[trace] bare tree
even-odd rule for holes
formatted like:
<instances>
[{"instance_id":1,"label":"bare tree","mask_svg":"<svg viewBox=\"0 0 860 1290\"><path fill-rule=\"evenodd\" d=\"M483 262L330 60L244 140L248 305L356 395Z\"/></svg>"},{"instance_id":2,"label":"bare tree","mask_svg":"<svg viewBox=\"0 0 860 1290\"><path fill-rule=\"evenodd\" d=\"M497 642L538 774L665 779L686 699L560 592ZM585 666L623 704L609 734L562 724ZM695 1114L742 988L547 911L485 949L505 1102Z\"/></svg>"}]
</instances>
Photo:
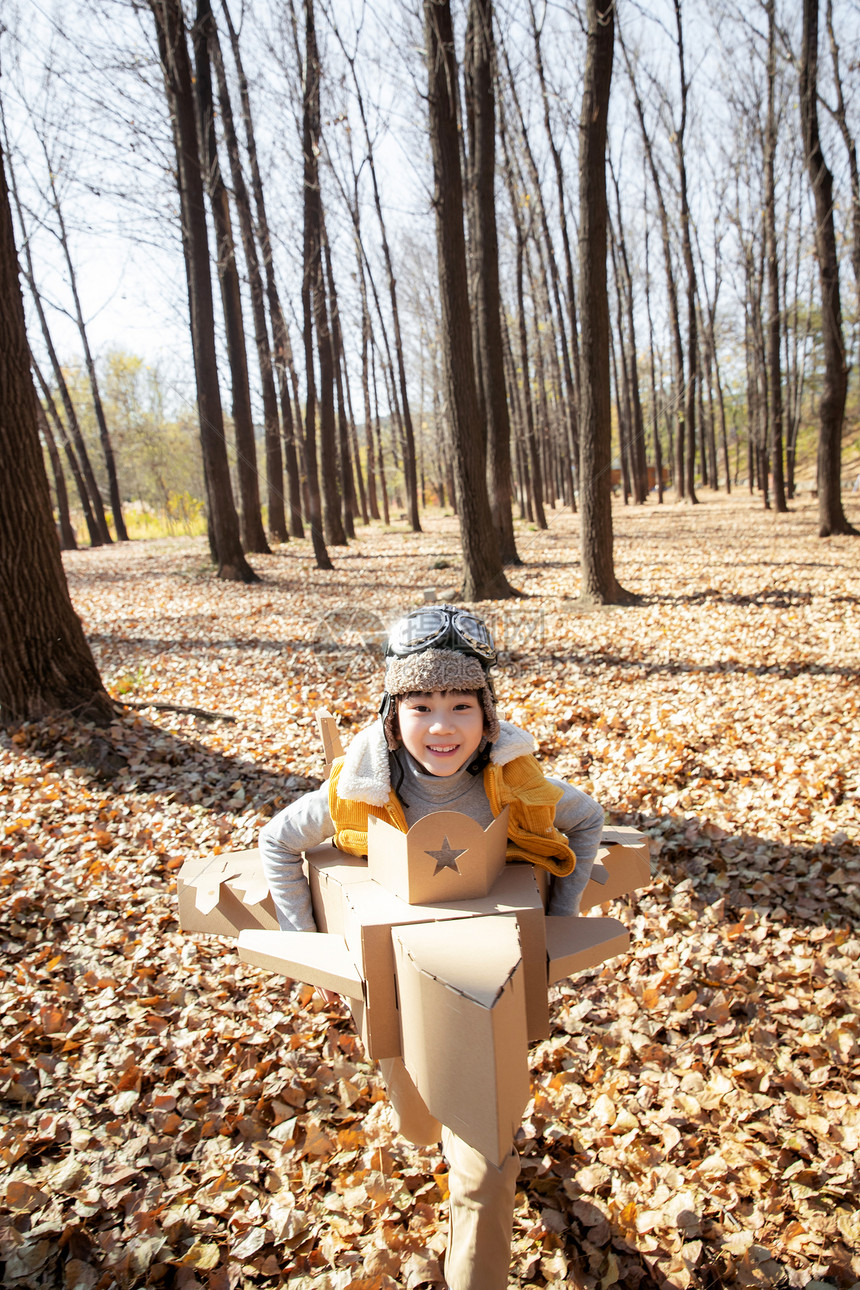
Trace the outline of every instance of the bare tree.
<instances>
[{"instance_id":1,"label":"bare tree","mask_svg":"<svg viewBox=\"0 0 860 1290\"><path fill-rule=\"evenodd\" d=\"M108 722L113 712L79 620L71 604L51 512L50 496L37 429L37 400L32 381L12 221L2 150L0 150L0 405L0 717L5 722L34 720L56 710L72 710L85 719Z\"/></svg>"},{"instance_id":2,"label":"bare tree","mask_svg":"<svg viewBox=\"0 0 860 1290\"><path fill-rule=\"evenodd\" d=\"M220 578L248 582L258 580L243 553L230 476L218 379L208 236L191 67L180 0L148 0L156 28L158 46L174 137L188 293L202 454L207 495L210 547Z\"/></svg>"},{"instance_id":3,"label":"bare tree","mask_svg":"<svg viewBox=\"0 0 860 1290\"><path fill-rule=\"evenodd\" d=\"M55 167L44 139L40 138L48 171L52 207L57 221L56 235L62 249L74 306L74 317L82 346L108 482L108 491L113 519L118 539L127 542L128 536L123 516L120 493L113 447L105 414L78 289L76 272L70 249L68 234L57 187Z\"/></svg>"},{"instance_id":4,"label":"bare tree","mask_svg":"<svg viewBox=\"0 0 860 1290\"><path fill-rule=\"evenodd\" d=\"M303 537L301 488L297 446L301 438L302 428L297 374L295 368L289 334L280 299L274 268L270 231L258 158L249 91L238 38L226 0L222 0L222 9L227 26L236 68L256 218L256 230L261 252L272 331L272 348L279 390L289 496L289 533L298 539ZM291 383L295 401L295 414L290 401Z\"/></svg>"},{"instance_id":5,"label":"bare tree","mask_svg":"<svg viewBox=\"0 0 860 1290\"><path fill-rule=\"evenodd\" d=\"M800 108L804 152L816 210L815 235L821 292L822 334L825 368L820 402L817 471L819 511L819 535L825 537L835 534L859 534L844 515L841 494L841 444L848 375L842 327L838 261L833 214L833 180L824 158L820 141L817 105L818 36L818 0L803 0L803 29L800 72Z\"/></svg>"},{"instance_id":6,"label":"bare tree","mask_svg":"<svg viewBox=\"0 0 860 1290\"><path fill-rule=\"evenodd\" d=\"M775 103L776 65L776 31L775 0L765 0L768 26L767 47L767 113L764 142L765 180L765 230L767 265L767 355L771 462L773 473L774 505L776 512L787 512L784 482L783 459L783 410L781 356L781 319L779 285L779 255L776 230L775 163L778 127Z\"/></svg>"},{"instance_id":7,"label":"bare tree","mask_svg":"<svg viewBox=\"0 0 860 1290\"><path fill-rule=\"evenodd\" d=\"M581 599L586 603L619 603L627 597L616 578L614 568L610 478L611 452L611 414L609 337L610 333L607 281L607 239L606 142L614 41L614 0L587 0L587 47L580 122L579 196L581 416L580 427L581 550Z\"/></svg>"},{"instance_id":8,"label":"bare tree","mask_svg":"<svg viewBox=\"0 0 860 1290\"><path fill-rule=\"evenodd\" d=\"M429 130L433 160L438 269L450 418L456 459L457 499L464 567L462 598L468 601L505 598L514 594L505 577L487 493L485 459L473 357L463 219L463 190L458 133L457 87L458 77L449 0L424 0L425 53L428 76Z\"/></svg>"},{"instance_id":9,"label":"bare tree","mask_svg":"<svg viewBox=\"0 0 860 1290\"><path fill-rule=\"evenodd\" d=\"M322 217L317 158L319 151L319 66L317 54L312 0L305 0L306 48L303 76L303 115L302 120L304 225L302 297L306 374L305 452L310 510L308 516L317 566L324 569L333 568L323 538L316 436L316 393L313 334L315 322L321 362L321 381L325 400L322 418L328 449L328 475L334 475L334 415L330 336L328 328L322 267ZM337 506L330 502L326 512L326 535L330 524L336 524L344 541Z\"/></svg>"},{"instance_id":10,"label":"bare tree","mask_svg":"<svg viewBox=\"0 0 860 1290\"><path fill-rule=\"evenodd\" d=\"M468 15L465 62L466 111L468 128L471 228L475 273L474 321L483 418L486 425L490 503L503 563L520 563L514 536L511 499L510 426L504 378L498 252L494 189L495 175L495 57L492 0L471 0Z\"/></svg>"},{"instance_id":11,"label":"bare tree","mask_svg":"<svg viewBox=\"0 0 860 1290\"><path fill-rule=\"evenodd\" d=\"M217 242L217 265L231 377L233 422L236 445L236 470L240 500L240 529L245 552L270 553L261 518L255 442L240 284L233 237L229 195L222 174L215 132L215 115L209 47L210 35L215 29L210 0L198 0L193 35L196 74L194 83L198 114L198 127L202 146L201 156Z\"/></svg>"},{"instance_id":12,"label":"bare tree","mask_svg":"<svg viewBox=\"0 0 860 1290\"><path fill-rule=\"evenodd\" d=\"M261 384L266 462L268 529L277 542L288 541L283 490L283 469L277 399L265 307L265 294L254 231L250 199L246 184L217 27L210 11L207 24L209 58L215 70L218 87L218 99L230 169L234 201L238 217L250 295L255 339Z\"/></svg>"}]
</instances>

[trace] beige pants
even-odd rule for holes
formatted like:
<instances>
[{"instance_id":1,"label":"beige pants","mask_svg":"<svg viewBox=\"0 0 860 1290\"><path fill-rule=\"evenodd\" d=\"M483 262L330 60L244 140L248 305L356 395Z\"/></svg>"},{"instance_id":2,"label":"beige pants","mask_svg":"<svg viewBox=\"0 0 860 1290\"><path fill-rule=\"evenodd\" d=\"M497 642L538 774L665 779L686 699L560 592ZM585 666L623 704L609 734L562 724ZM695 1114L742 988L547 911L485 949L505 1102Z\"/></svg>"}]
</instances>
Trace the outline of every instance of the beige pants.
<instances>
[{"instance_id":1,"label":"beige pants","mask_svg":"<svg viewBox=\"0 0 860 1290\"><path fill-rule=\"evenodd\" d=\"M431 1115L400 1058L381 1060L380 1066L403 1136L421 1146L442 1140L443 1152L449 1167L449 1233L444 1272L449 1290L507 1290L516 1184L519 1169L519 1158L514 1148L499 1168Z\"/></svg>"}]
</instances>

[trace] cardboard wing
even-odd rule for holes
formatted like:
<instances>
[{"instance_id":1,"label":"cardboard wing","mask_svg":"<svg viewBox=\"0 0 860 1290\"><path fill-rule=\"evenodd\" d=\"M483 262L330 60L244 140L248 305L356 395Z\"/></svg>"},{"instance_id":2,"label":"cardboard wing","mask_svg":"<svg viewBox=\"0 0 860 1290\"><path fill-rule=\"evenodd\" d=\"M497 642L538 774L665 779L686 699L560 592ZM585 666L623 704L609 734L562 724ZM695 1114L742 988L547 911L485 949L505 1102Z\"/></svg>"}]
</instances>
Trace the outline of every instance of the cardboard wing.
<instances>
[{"instance_id":1,"label":"cardboard wing","mask_svg":"<svg viewBox=\"0 0 860 1290\"><path fill-rule=\"evenodd\" d=\"M647 837L632 828L608 828L604 830L589 881L585 888L581 899L580 908L584 911L592 907L615 899L647 885L651 879L650 851Z\"/></svg>"},{"instance_id":2,"label":"cardboard wing","mask_svg":"<svg viewBox=\"0 0 860 1290\"><path fill-rule=\"evenodd\" d=\"M238 938L238 953L241 960L259 967L360 1000L363 996L362 982L353 959L341 937L333 934L250 930L242 930Z\"/></svg>"},{"instance_id":3,"label":"cardboard wing","mask_svg":"<svg viewBox=\"0 0 860 1290\"><path fill-rule=\"evenodd\" d=\"M177 877L180 927L185 931L221 935L235 938L243 928L278 930L278 922L275 909L262 868L259 852L254 850L187 859Z\"/></svg>"},{"instance_id":4,"label":"cardboard wing","mask_svg":"<svg viewBox=\"0 0 860 1290\"><path fill-rule=\"evenodd\" d=\"M609 958L626 952L629 947L629 934L624 924L613 918L588 918L575 916L549 916L546 920L546 929L548 964L548 984L553 984L574 974L599 965Z\"/></svg>"},{"instance_id":5,"label":"cardboard wing","mask_svg":"<svg viewBox=\"0 0 860 1290\"><path fill-rule=\"evenodd\" d=\"M489 916L451 923L428 923L397 927L392 932L398 986L403 1062L430 1112L498 1166L506 1158L529 1096L528 1060L523 963L516 918L509 916Z\"/></svg>"}]
</instances>

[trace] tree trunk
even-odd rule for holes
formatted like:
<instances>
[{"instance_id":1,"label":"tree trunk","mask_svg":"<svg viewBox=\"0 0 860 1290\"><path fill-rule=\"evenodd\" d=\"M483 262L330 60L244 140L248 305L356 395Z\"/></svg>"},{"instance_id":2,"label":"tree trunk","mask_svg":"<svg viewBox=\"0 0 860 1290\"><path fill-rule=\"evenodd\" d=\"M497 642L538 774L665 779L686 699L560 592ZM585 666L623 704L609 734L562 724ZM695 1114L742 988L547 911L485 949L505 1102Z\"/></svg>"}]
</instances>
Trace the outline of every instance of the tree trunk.
<instances>
[{"instance_id":1,"label":"tree trunk","mask_svg":"<svg viewBox=\"0 0 860 1290\"><path fill-rule=\"evenodd\" d=\"M558 217L564 255L570 338L570 374L573 384L573 404L570 417L571 435L571 449L575 462L575 469L578 469L579 442L580 370L577 310L572 259L566 213L564 172L560 153L554 139L549 108L549 97L544 73L539 29L535 17L533 0L528 0L535 48L536 68L541 88L545 128L555 170L558 206ZM567 381L568 367L565 362L565 376Z\"/></svg>"},{"instance_id":2,"label":"tree trunk","mask_svg":"<svg viewBox=\"0 0 860 1290\"><path fill-rule=\"evenodd\" d=\"M776 33L775 0L766 0L768 25L767 68L768 102L765 132L765 231L768 285L767 363L769 391L770 446L773 474L774 504L776 512L783 513L787 512L783 466L783 413L781 355L781 326L778 249L776 231L775 164L777 141L777 123L774 104L776 72Z\"/></svg>"},{"instance_id":3,"label":"tree trunk","mask_svg":"<svg viewBox=\"0 0 860 1290\"><path fill-rule=\"evenodd\" d=\"M306 374L305 446L309 508L308 517L317 566L322 569L332 569L323 536L316 434L316 391L313 340L313 325L317 322L319 351L322 357L325 341L329 340L327 373L321 377L324 388L327 375L327 431L333 432L333 401L330 341L325 314L324 292L321 312L318 300L323 289L321 253L322 220L318 172L314 139L318 139L319 99L319 68L317 58L312 0L305 0L306 38L306 58L303 73L303 107L302 130L304 166L303 171L303 275L301 287ZM325 337L318 335L321 316L325 326ZM340 524L340 518L336 508L333 516L326 517ZM334 460L328 460L328 474L334 473Z\"/></svg>"},{"instance_id":4,"label":"tree trunk","mask_svg":"<svg viewBox=\"0 0 860 1290\"><path fill-rule=\"evenodd\" d=\"M108 722L113 712L79 620L71 604L51 512L50 496L37 427L37 401L32 379L4 159L0 149L0 718L5 722L32 721L59 710L74 711L80 718Z\"/></svg>"},{"instance_id":5,"label":"tree trunk","mask_svg":"<svg viewBox=\"0 0 860 1290\"><path fill-rule=\"evenodd\" d=\"M155 23L167 99L171 113L177 164L177 183L179 191L197 393L201 445L207 494L210 543L220 579L248 582L257 581L257 577L243 555L229 469L217 368L208 235L192 76L180 0L149 0Z\"/></svg>"},{"instance_id":6,"label":"tree trunk","mask_svg":"<svg viewBox=\"0 0 860 1290\"><path fill-rule=\"evenodd\" d=\"M425 51L427 64L430 135L434 175L434 205L436 217L437 258L450 417L456 457L458 506L464 567L463 600L470 601L504 598L514 594L505 577L487 492L485 461L472 348L463 215L463 193L458 134L457 90L458 78L449 0L424 0Z\"/></svg>"},{"instance_id":7,"label":"tree trunk","mask_svg":"<svg viewBox=\"0 0 860 1290\"><path fill-rule=\"evenodd\" d=\"M197 21L193 30L196 73L195 82L202 160L216 237L218 274L224 319L232 389L232 412L236 445L236 468L240 499L240 530L244 551L268 554L269 550L261 518L256 452L240 284L236 261L228 192L222 176L215 133L215 114L208 46L210 29L214 28L210 0L197 0Z\"/></svg>"},{"instance_id":8,"label":"tree trunk","mask_svg":"<svg viewBox=\"0 0 860 1290\"><path fill-rule=\"evenodd\" d=\"M100 393L95 365L91 352L77 286L77 278L68 242L67 232L54 177L54 169L46 145L42 139L52 197L52 202L58 225L58 238L63 251L75 310L75 319L84 354L85 363L106 471L111 509L118 540L127 541L128 537L123 516L114 454Z\"/></svg>"},{"instance_id":9,"label":"tree trunk","mask_svg":"<svg viewBox=\"0 0 860 1290\"><path fill-rule=\"evenodd\" d=\"M677 287L672 263L671 242L669 221L651 140L646 127L644 110L623 39L619 33L619 40L623 53L642 135L645 152L657 200L661 231L663 255L666 278L673 360L673 379L675 394L677 430L674 445L674 484L677 500L682 500L686 493L684 409L683 403L685 383L683 345L681 335ZM668 435L672 438L671 422Z\"/></svg>"},{"instance_id":10,"label":"tree trunk","mask_svg":"<svg viewBox=\"0 0 860 1290\"><path fill-rule=\"evenodd\" d=\"M71 472L74 479L90 540L91 546L101 545L101 539L84 480L74 449L67 435L66 428L61 419L44 376L31 353L31 365L43 394L47 411L56 428L64 449Z\"/></svg>"},{"instance_id":11,"label":"tree trunk","mask_svg":"<svg viewBox=\"0 0 860 1290\"><path fill-rule=\"evenodd\" d=\"M824 537L836 534L857 535L857 531L848 521L844 513L841 495L841 440L848 379L848 373L842 327L838 261L833 214L833 177L825 162L820 142L817 106L818 0L803 0L803 32L800 77L800 105L804 153L816 208L815 236L821 289L822 336L825 368L819 408L817 475L819 511L819 535Z\"/></svg>"},{"instance_id":12,"label":"tree trunk","mask_svg":"<svg viewBox=\"0 0 860 1290\"><path fill-rule=\"evenodd\" d=\"M286 542L288 538L283 492L284 480L277 398L266 317L264 288L255 239L249 194L247 190L217 27L213 20L208 25L209 56L216 73L219 104L231 174L234 200L238 217L251 301L255 342L261 382L266 463L268 531L277 542Z\"/></svg>"},{"instance_id":13,"label":"tree trunk","mask_svg":"<svg viewBox=\"0 0 860 1290\"><path fill-rule=\"evenodd\" d=\"M498 249L494 192L495 170L495 69L492 0L470 0L466 39L465 78L473 220L471 229L475 268L475 346L483 391L489 471L490 504L503 564L520 563L513 530L509 411L506 398L501 330Z\"/></svg>"},{"instance_id":14,"label":"tree trunk","mask_svg":"<svg viewBox=\"0 0 860 1290\"><path fill-rule=\"evenodd\" d=\"M58 522L57 526L61 550L77 550L77 543L69 512L68 494L60 457L54 437L44 410L38 400L36 401L37 423L48 452L55 484Z\"/></svg>"},{"instance_id":15,"label":"tree trunk","mask_svg":"<svg viewBox=\"0 0 860 1290\"><path fill-rule=\"evenodd\" d=\"M242 61L238 38L229 11L226 0L222 0L222 8L227 25L237 73L256 214L257 232L266 280L266 294L272 326L272 345L279 390L289 497L289 526L291 536L301 539L304 535L302 520L302 490L299 463L299 451L302 429L298 383L288 331L280 301L274 269L272 250L247 82ZM290 384L295 398L295 416L290 401Z\"/></svg>"},{"instance_id":16,"label":"tree trunk","mask_svg":"<svg viewBox=\"0 0 860 1290\"><path fill-rule=\"evenodd\" d=\"M335 32L351 70L356 93L356 99L362 123L376 211L379 224L389 292L399 386L398 417L402 406L402 422L405 441L404 474L407 496L410 527L415 532L421 531L418 503L417 467L414 431L408 397L396 283L377 179L374 151L364 108L364 101L355 67L355 58L348 55L335 25Z\"/></svg>"},{"instance_id":17,"label":"tree trunk","mask_svg":"<svg viewBox=\"0 0 860 1290\"><path fill-rule=\"evenodd\" d=\"M587 0L587 47L579 130L580 256L580 303L581 409L580 432L581 545L581 600L593 604L618 603L625 598L614 571L610 478L611 456L611 416L607 250L606 138L614 43L614 0Z\"/></svg>"},{"instance_id":18,"label":"tree trunk","mask_svg":"<svg viewBox=\"0 0 860 1290\"><path fill-rule=\"evenodd\" d=\"M651 405L650 409L653 435L655 470L655 481L657 490L658 504L662 505L664 500L662 456L662 448L659 430L659 419L654 342L654 329L651 308L649 248L649 221L646 195L645 220L645 284L646 314L648 322L650 371Z\"/></svg>"}]
</instances>

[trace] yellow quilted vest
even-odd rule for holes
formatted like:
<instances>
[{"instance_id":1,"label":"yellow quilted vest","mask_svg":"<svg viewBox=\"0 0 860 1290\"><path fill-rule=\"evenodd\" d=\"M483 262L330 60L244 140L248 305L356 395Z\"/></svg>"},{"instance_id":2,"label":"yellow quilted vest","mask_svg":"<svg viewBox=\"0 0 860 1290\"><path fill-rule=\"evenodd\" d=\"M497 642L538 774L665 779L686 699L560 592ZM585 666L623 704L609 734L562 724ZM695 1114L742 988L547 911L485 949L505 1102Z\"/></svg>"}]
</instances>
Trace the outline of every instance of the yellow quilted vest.
<instances>
[{"instance_id":1,"label":"yellow quilted vest","mask_svg":"<svg viewBox=\"0 0 860 1290\"><path fill-rule=\"evenodd\" d=\"M576 861L564 835L554 825L555 807L562 795L562 789L547 781L535 756L525 754L503 765L488 763L483 772L483 782L493 816L497 817L505 806L509 806L507 858L531 862L557 876L565 876L573 871ZM359 856L367 854L368 816L374 815L406 833L408 827L401 803L392 789L386 805L381 807L339 797L337 787L344 759L339 757L333 764L329 780L329 810L335 826L335 846L348 853Z\"/></svg>"}]
</instances>

